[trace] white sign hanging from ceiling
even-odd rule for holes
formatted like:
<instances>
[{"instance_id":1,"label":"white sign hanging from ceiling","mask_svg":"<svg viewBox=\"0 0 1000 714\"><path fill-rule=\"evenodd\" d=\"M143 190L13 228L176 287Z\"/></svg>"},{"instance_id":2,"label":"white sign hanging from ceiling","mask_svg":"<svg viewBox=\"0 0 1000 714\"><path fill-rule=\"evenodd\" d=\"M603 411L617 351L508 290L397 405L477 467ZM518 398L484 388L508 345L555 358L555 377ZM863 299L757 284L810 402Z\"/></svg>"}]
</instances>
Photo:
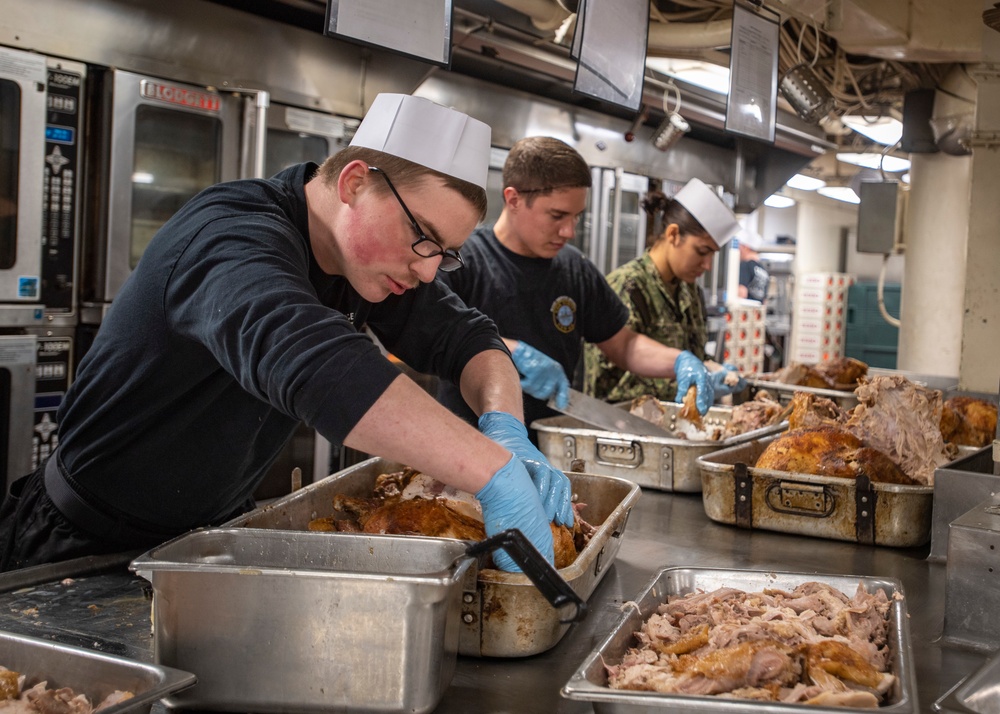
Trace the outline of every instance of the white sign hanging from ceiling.
<instances>
[{"instance_id":1,"label":"white sign hanging from ceiling","mask_svg":"<svg viewBox=\"0 0 1000 714\"><path fill-rule=\"evenodd\" d=\"M324 34L341 39L377 47L446 67L451 64L451 38L453 22L453 0L352 0L328 0Z\"/></svg>"},{"instance_id":2,"label":"white sign hanging from ceiling","mask_svg":"<svg viewBox=\"0 0 1000 714\"><path fill-rule=\"evenodd\" d=\"M766 15L764 9L745 6L735 1L732 27L730 65L730 86L727 103L725 130L773 143L775 136L779 29L778 17Z\"/></svg>"},{"instance_id":3,"label":"white sign hanging from ceiling","mask_svg":"<svg viewBox=\"0 0 1000 714\"><path fill-rule=\"evenodd\" d=\"M574 91L635 111L639 110L642 100L649 21L649 0L581 0L578 7L576 33L574 37L573 54L578 60Z\"/></svg>"}]
</instances>

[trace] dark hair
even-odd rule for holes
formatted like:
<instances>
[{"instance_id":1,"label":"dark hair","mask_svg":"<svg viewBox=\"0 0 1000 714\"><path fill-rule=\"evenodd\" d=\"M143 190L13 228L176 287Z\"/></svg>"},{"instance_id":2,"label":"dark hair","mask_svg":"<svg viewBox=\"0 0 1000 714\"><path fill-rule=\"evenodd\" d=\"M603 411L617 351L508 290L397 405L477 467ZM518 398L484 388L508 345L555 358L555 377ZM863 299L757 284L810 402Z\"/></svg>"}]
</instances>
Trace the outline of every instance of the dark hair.
<instances>
[{"instance_id":1,"label":"dark hair","mask_svg":"<svg viewBox=\"0 0 1000 714\"><path fill-rule=\"evenodd\" d=\"M355 147L351 146L327 158L320 167L317 176L326 185L335 184L346 165L355 160L361 160L371 166L377 167L390 177L397 188L416 183L425 176L432 175L441 178L447 187L454 190L471 203L478 213L480 223L486 217L487 199L485 190L476 184L442 173L391 154L364 147ZM389 188L382 179L373 183L374 190L388 194Z\"/></svg>"},{"instance_id":2,"label":"dark hair","mask_svg":"<svg viewBox=\"0 0 1000 714\"><path fill-rule=\"evenodd\" d=\"M682 206L679 202L659 191L651 191L643 199L641 205L652 220L648 222L651 228L648 234L658 240L670 224L677 224L682 237L689 234L710 237L708 233L689 211Z\"/></svg>"},{"instance_id":3,"label":"dark hair","mask_svg":"<svg viewBox=\"0 0 1000 714\"><path fill-rule=\"evenodd\" d=\"M590 168L578 152L563 141L550 137L539 136L520 139L510 149L503 168L503 187L513 187L526 196L526 201L530 207L535 195L546 195L555 190L570 188L589 188L591 184Z\"/></svg>"}]
</instances>

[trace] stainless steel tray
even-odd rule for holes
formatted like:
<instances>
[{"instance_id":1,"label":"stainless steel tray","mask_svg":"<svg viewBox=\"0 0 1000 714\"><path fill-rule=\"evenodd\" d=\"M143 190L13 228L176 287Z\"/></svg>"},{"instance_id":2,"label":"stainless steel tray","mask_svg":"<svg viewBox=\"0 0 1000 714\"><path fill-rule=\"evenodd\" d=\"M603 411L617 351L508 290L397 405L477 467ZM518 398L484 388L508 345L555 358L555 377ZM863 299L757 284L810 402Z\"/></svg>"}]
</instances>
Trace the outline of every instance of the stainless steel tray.
<instances>
[{"instance_id":1,"label":"stainless steel tray","mask_svg":"<svg viewBox=\"0 0 1000 714\"><path fill-rule=\"evenodd\" d=\"M330 711L429 712L436 706L454 674L464 577L474 559L465 556L467 545L464 541L416 537L223 528L193 531L152 550L134 561L132 568L153 585L154 656L156 661L197 672L199 684L166 700L169 707L240 712L304 713Z\"/></svg>"},{"instance_id":2,"label":"stainless steel tray","mask_svg":"<svg viewBox=\"0 0 1000 714\"><path fill-rule=\"evenodd\" d=\"M27 636L0 631L0 665L26 675L25 688L44 680L52 688L71 687L77 694L86 694L94 707L116 690L133 692L134 697L102 710L102 714L116 714L149 712L154 702L170 694L191 686L197 680L192 673L168 667L149 664L73 646L64 645Z\"/></svg>"},{"instance_id":3,"label":"stainless steel tray","mask_svg":"<svg viewBox=\"0 0 1000 714\"><path fill-rule=\"evenodd\" d=\"M774 713L799 711L813 713L842 714L846 709L731 699L709 696L676 695L647 692L614 690L608 687L605 665L620 662L628 648L635 645L634 634L659 605L672 596L681 596L694 591L709 591L722 587L732 587L747 591L756 591L774 587L790 590L805 582L819 580L851 596L861 582L871 592L880 588L885 590L891 601L889 639L893 654L891 672L898 678L885 706L878 708L881 712L907 713L919 711L912 650L910 643L905 597L894 599L893 593L903 594L901 583L892 579L842 575L832 576L813 573L790 573L700 568L668 568L661 569L634 601L638 607L628 607L611 632L584 661L560 692L565 698L592 702L595 714L644 714L673 711L693 712Z\"/></svg>"},{"instance_id":4,"label":"stainless steel tray","mask_svg":"<svg viewBox=\"0 0 1000 714\"><path fill-rule=\"evenodd\" d=\"M703 485L702 495L706 514L714 521L746 528L793 533L873 545L907 547L923 545L930 539L933 492L932 486L911 486L870 482L866 479L847 479L753 468L755 462L776 436L735 446L698 458Z\"/></svg>"},{"instance_id":5,"label":"stainless steel tray","mask_svg":"<svg viewBox=\"0 0 1000 714\"><path fill-rule=\"evenodd\" d=\"M959 682L933 704L933 710L947 714L1000 714L1000 653L989 658L979 669Z\"/></svg>"},{"instance_id":6,"label":"stainless steel tray","mask_svg":"<svg viewBox=\"0 0 1000 714\"><path fill-rule=\"evenodd\" d=\"M492 570L480 571L472 595L463 599L460 618L459 654L472 656L521 657L546 651L559 642L570 626L559 621L559 616L525 575ZM587 600L617 556L630 511L640 496L639 485L623 479L599 475L567 472L574 493L586 507L582 516L599 529L572 565L558 572L580 597ZM232 520L225 526L291 530L304 530L313 518L332 514L333 495L342 493L352 496L370 497L377 475L400 470L404 465L380 458L373 458L323 479L268 505Z\"/></svg>"},{"instance_id":7,"label":"stainless steel tray","mask_svg":"<svg viewBox=\"0 0 1000 714\"><path fill-rule=\"evenodd\" d=\"M576 460L582 460L584 471L627 479L645 487L666 491L698 493L703 484L695 460L700 456L784 430L788 423L778 424L717 441L648 436L611 432L593 428L572 417L559 416L537 420L531 424L538 434L539 449L556 468L569 471ZM732 418L732 407L713 406L704 418L708 423L725 424ZM666 420L674 419L682 406L676 403L660 401L666 412Z\"/></svg>"},{"instance_id":8,"label":"stainless steel tray","mask_svg":"<svg viewBox=\"0 0 1000 714\"><path fill-rule=\"evenodd\" d=\"M770 381L758 378L752 378L747 381L751 388L751 393L764 389L771 391L782 404L788 403L791 399L795 392L803 392L830 399L844 409L849 409L857 404L858 400L853 390L842 390L807 387ZM946 398L951 395L946 392L956 388L958 384L958 378L922 374L901 370L878 368L869 368L867 376L902 376L921 386L941 390Z\"/></svg>"},{"instance_id":9,"label":"stainless steel tray","mask_svg":"<svg viewBox=\"0 0 1000 714\"><path fill-rule=\"evenodd\" d=\"M947 559L950 523L985 499L1000 492L1000 475L994 474L994 464L991 445L979 449L972 447L960 447L960 458L935 470L934 475L931 543L928 561L944 563ZM967 449L972 449L971 453L966 453Z\"/></svg>"},{"instance_id":10,"label":"stainless steel tray","mask_svg":"<svg viewBox=\"0 0 1000 714\"><path fill-rule=\"evenodd\" d=\"M1000 569L1000 495L993 495L985 499L951 522L948 546L945 601L942 641L952 645L982 651L993 651L1000 647L1000 620L996 615L1000 607L1000 590L996 586L995 578Z\"/></svg>"}]
</instances>

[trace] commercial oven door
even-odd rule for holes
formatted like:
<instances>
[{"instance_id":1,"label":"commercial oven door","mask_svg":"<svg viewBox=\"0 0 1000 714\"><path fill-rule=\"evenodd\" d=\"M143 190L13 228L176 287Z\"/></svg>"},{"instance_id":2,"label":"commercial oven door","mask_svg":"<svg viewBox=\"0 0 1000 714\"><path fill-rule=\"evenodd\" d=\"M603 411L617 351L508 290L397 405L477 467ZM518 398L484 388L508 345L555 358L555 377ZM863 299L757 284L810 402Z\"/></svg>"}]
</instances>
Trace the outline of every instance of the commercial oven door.
<instances>
[{"instance_id":1,"label":"commercial oven door","mask_svg":"<svg viewBox=\"0 0 1000 714\"><path fill-rule=\"evenodd\" d=\"M45 93L47 72L45 56L0 47L0 326L41 323L41 312L34 307L41 302L41 283L43 188L42 178L46 120Z\"/></svg>"},{"instance_id":2,"label":"commercial oven door","mask_svg":"<svg viewBox=\"0 0 1000 714\"><path fill-rule=\"evenodd\" d=\"M0 484L4 485L4 494L13 481L30 472L32 463L32 444L37 338L33 335L0 335Z\"/></svg>"},{"instance_id":3,"label":"commercial oven door","mask_svg":"<svg viewBox=\"0 0 1000 714\"><path fill-rule=\"evenodd\" d=\"M646 226L646 214L640 204L648 189L649 181L647 177L625 172L620 168L592 168L591 197L585 222L589 229L586 253L605 274L634 258L641 256L645 250Z\"/></svg>"},{"instance_id":4,"label":"commercial oven door","mask_svg":"<svg viewBox=\"0 0 1000 714\"><path fill-rule=\"evenodd\" d=\"M101 76L104 110L110 111L109 136L104 138L109 154L107 175L103 177L103 195L97 198L99 205L106 202L105 240L99 248L94 264L96 287L90 298L97 303L110 303L135 266L156 231L195 194L212 184L238 178L240 171L241 100L235 95L118 70L110 70Z\"/></svg>"},{"instance_id":5,"label":"commercial oven door","mask_svg":"<svg viewBox=\"0 0 1000 714\"><path fill-rule=\"evenodd\" d=\"M325 113L272 102L268 108L265 159L265 176L272 176L276 173L295 164L310 161L320 164L328 157L348 146L360 121L356 119L340 117ZM243 136L253 136L253 131L245 131ZM251 154L252 148L248 146L245 157ZM244 115L249 118L255 116L248 112Z\"/></svg>"}]
</instances>

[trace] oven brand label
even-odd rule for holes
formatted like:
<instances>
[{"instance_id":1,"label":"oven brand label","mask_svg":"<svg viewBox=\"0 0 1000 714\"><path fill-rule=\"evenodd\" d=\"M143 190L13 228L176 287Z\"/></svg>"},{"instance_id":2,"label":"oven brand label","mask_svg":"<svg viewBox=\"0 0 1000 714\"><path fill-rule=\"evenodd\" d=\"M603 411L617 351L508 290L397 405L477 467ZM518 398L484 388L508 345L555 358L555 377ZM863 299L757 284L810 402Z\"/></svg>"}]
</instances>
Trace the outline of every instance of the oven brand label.
<instances>
[{"instance_id":1,"label":"oven brand label","mask_svg":"<svg viewBox=\"0 0 1000 714\"><path fill-rule=\"evenodd\" d=\"M218 95L183 88L144 80L141 84L141 97L196 109L214 112L219 112L221 101Z\"/></svg>"}]
</instances>

